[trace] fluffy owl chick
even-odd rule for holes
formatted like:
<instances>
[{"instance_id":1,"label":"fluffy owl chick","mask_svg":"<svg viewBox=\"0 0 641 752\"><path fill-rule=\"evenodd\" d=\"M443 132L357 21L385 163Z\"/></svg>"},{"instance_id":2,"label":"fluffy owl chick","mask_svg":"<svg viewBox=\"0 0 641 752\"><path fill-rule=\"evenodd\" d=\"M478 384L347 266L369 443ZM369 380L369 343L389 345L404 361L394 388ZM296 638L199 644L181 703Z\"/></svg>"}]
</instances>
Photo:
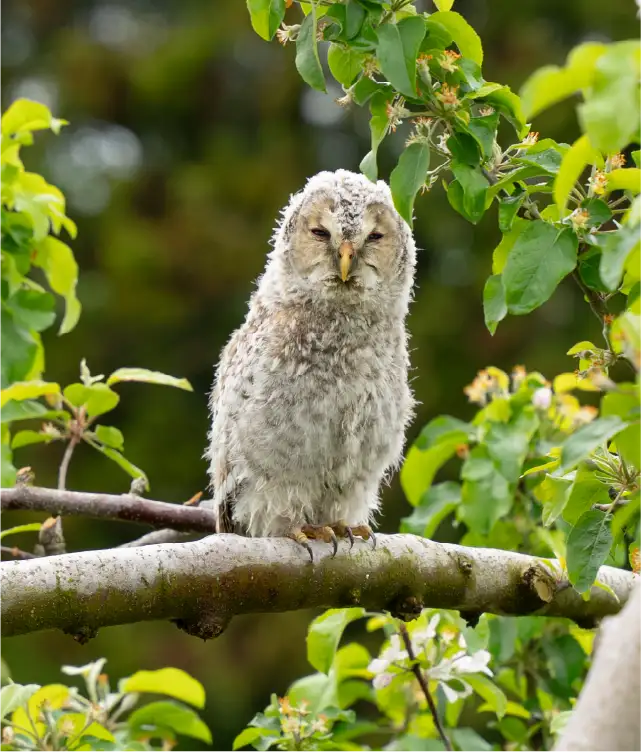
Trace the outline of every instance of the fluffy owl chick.
<instances>
[{"instance_id":1,"label":"fluffy owl chick","mask_svg":"<svg viewBox=\"0 0 641 752\"><path fill-rule=\"evenodd\" d=\"M415 248L410 229L394 208L390 190L384 182L372 183L362 175L341 170L316 174L290 201L275 232L266 268L252 296L245 323L235 332L222 353L211 398L212 422L208 455L218 530L253 536L289 536L311 550L306 539L317 538L336 544L336 537L373 537L370 526L379 505L379 486L401 460L406 425L412 416L413 400L408 381L409 364L405 324L415 268Z\"/></svg>"}]
</instances>

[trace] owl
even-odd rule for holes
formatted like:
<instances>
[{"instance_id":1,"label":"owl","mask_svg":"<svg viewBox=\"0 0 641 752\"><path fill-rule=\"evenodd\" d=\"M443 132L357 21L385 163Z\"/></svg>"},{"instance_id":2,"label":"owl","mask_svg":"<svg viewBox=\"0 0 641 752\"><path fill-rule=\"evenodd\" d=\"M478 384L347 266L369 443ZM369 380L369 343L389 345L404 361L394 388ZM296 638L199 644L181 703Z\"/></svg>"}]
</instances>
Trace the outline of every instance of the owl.
<instances>
[{"instance_id":1,"label":"owl","mask_svg":"<svg viewBox=\"0 0 641 752\"><path fill-rule=\"evenodd\" d=\"M338 538L375 540L372 527L379 504L379 488L401 461L405 429L412 415L414 402L408 379L409 363L405 322L411 297L415 267L415 247L410 228L395 210L389 187L383 182L372 183L362 175L341 170L316 174L289 202L273 235L273 248L250 301L248 315L222 352L210 401L212 424L207 455L218 531L253 536L288 536L306 548L313 559L309 538L331 542L336 554Z\"/></svg>"}]
</instances>

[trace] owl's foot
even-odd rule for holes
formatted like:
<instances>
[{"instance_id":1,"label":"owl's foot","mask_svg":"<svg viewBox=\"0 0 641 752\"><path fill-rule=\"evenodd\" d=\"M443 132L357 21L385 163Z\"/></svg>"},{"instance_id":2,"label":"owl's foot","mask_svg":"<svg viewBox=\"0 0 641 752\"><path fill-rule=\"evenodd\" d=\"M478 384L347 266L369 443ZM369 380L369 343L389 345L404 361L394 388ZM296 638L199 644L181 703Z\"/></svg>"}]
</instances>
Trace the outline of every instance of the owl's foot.
<instances>
[{"instance_id":1,"label":"owl's foot","mask_svg":"<svg viewBox=\"0 0 641 752\"><path fill-rule=\"evenodd\" d=\"M332 527L320 525L313 525L307 524L300 527L294 528L286 535L301 545L308 551L311 560L313 563L313 553L308 541L311 539L317 540L321 540L327 543L331 543L333 547L333 552L332 556L336 555L338 548L338 541L335 533Z\"/></svg>"},{"instance_id":2,"label":"owl's foot","mask_svg":"<svg viewBox=\"0 0 641 752\"><path fill-rule=\"evenodd\" d=\"M376 538L371 528L367 525L350 526L343 521L339 521L331 526L331 527L339 538L348 538L350 542L350 549L353 547L355 536L361 537L363 540L367 540L371 539L373 544L373 548L376 548Z\"/></svg>"}]
</instances>

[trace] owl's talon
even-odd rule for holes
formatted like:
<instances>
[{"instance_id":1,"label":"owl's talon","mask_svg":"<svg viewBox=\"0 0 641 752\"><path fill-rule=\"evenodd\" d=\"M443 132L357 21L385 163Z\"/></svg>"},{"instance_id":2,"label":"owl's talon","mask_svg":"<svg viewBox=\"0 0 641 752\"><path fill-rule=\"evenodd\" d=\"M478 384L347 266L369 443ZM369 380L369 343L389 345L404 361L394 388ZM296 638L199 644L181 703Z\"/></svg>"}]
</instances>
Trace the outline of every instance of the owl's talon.
<instances>
[{"instance_id":1,"label":"owl's talon","mask_svg":"<svg viewBox=\"0 0 641 752\"><path fill-rule=\"evenodd\" d=\"M345 527L345 533L348 538L350 542L350 551L353 547L354 543L354 536L350 527Z\"/></svg>"},{"instance_id":2,"label":"owl's talon","mask_svg":"<svg viewBox=\"0 0 641 752\"><path fill-rule=\"evenodd\" d=\"M332 557L334 557L338 550L338 540L334 531L330 526L322 525L314 525L308 524L302 526L300 529L302 534L308 539L320 540L327 543L331 543L333 550Z\"/></svg>"},{"instance_id":3,"label":"owl's talon","mask_svg":"<svg viewBox=\"0 0 641 752\"><path fill-rule=\"evenodd\" d=\"M309 554L311 562L312 564L314 561L313 552L311 547L309 544L307 535L299 528L295 528L285 535L306 549Z\"/></svg>"}]
</instances>

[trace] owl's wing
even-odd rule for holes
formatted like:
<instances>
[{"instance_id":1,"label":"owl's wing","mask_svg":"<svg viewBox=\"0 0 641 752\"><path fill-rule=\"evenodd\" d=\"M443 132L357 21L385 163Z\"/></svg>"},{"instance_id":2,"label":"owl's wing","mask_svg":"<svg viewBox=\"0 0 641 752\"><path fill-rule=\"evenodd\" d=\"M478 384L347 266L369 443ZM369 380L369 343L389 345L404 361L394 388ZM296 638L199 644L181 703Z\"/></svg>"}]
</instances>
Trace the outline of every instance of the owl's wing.
<instances>
[{"instance_id":1,"label":"owl's wing","mask_svg":"<svg viewBox=\"0 0 641 752\"><path fill-rule=\"evenodd\" d=\"M213 390L210 399L210 405L212 416L212 425L209 450L211 483L213 492L213 509L216 519L216 532L244 534L233 521L233 504L243 485L238 464L233 462L230 453L232 437L233 404L239 384L237 383L242 367L239 355L247 335L242 327L235 332L222 353Z\"/></svg>"}]
</instances>

